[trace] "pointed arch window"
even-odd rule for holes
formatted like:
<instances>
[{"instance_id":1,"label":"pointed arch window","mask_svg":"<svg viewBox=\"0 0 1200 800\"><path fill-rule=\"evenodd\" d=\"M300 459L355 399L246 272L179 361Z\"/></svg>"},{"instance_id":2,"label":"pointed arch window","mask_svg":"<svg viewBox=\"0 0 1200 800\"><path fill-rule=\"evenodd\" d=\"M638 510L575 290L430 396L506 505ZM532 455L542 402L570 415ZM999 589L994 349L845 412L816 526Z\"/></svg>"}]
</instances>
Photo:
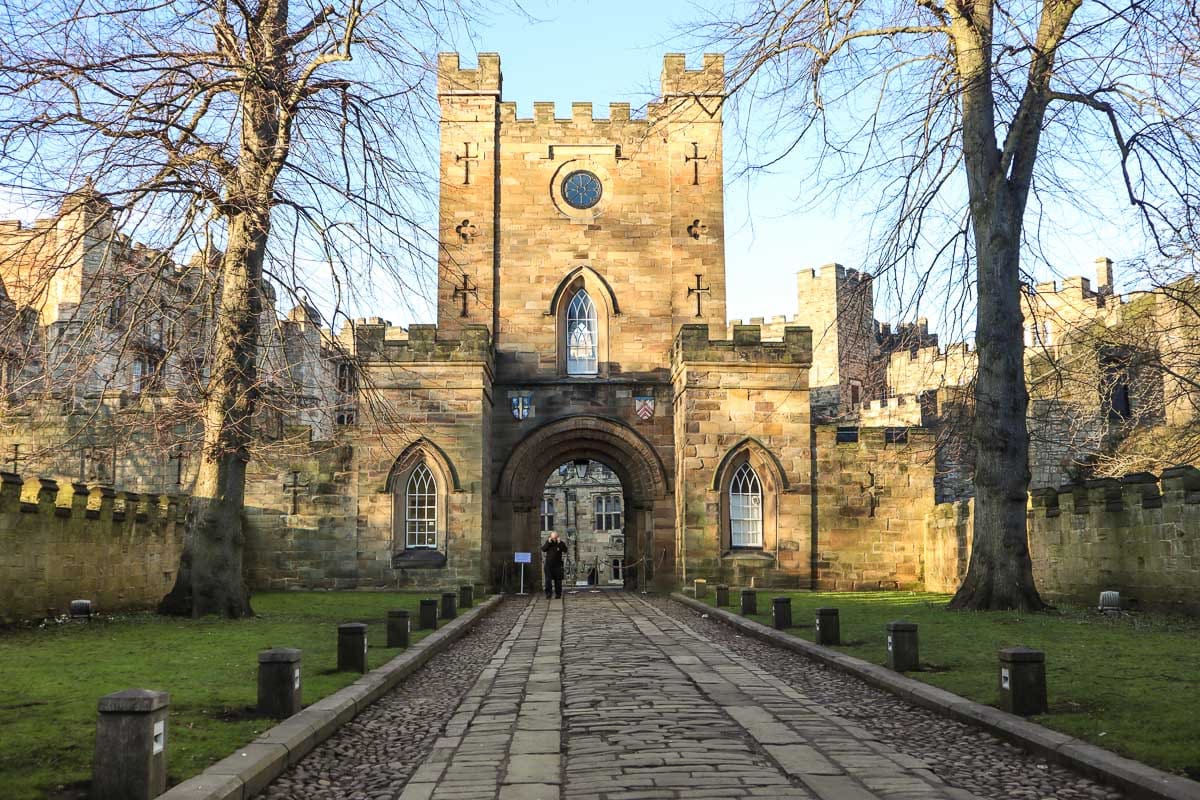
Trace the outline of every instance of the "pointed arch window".
<instances>
[{"instance_id":1,"label":"pointed arch window","mask_svg":"<svg viewBox=\"0 0 1200 800\"><path fill-rule=\"evenodd\" d=\"M586 290L580 289L573 297L567 309L566 342L567 352L567 375L595 375L598 371L598 329L596 308Z\"/></svg>"},{"instance_id":2,"label":"pointed arch window","mask_svg":"<svg viewBox=\"0 0 1200 800\"><path fill-rule=\"evenodd\" d=\"M412 470L406 485L405 544L406 548L424 548L433 549L437 547L437 518L438 508L437 485L435 477L425 464L421 463Z\"/></svg>"},{"instance_id":3,"label":"pointed arch window","mask_svg":"<svg viewBox=\"0 0 1200 800\"><path fill-rule=\"evenodd\" d=\"M729 489L730 513L730 531L732 547L761 548L763 544L762 486L758 476L747 461L737 469L732 478Z\"/></svg>"}]
</instances>

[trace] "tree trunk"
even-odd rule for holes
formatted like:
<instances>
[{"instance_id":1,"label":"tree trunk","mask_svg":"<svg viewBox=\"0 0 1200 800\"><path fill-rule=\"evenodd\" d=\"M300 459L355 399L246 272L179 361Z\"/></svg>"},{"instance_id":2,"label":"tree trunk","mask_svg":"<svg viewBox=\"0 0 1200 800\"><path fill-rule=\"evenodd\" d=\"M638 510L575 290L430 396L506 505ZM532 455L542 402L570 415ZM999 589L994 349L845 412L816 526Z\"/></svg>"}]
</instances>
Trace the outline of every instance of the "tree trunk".
<instances>
[{"instance_id":1,"label":"tree trunk","mask_svg":"<svg viewBox=\"0 0 1200 800\"><path fill-rule=\"evenodd\" d=\"M1007 192L1001 191L990 198L988 213L976 214L978 313L976 332L978 371L976 378L973 441L976 447L973 547L966 578L951 602L950 608L984 610L1012 609L1035 610L1046 608L1035 587L1027 536L1027 493L1029 482L1027 418L1028 397L1023 365L1023 335L1019 270L1020 213L1009 207Z\"/></svg>"},{"instance_id":2,"label":"tree trunk","mask_svg":"<svg viewBox=\"0 0 1200 800\"><path fill-rule=\"evenodd\" d=\"M261 305L261 272L269 223L269 211L261 214L246 210L234 217L230 229L228 247L222 259L221 272L223 283L216 326L211 378L203 412L204 440L198 474L186 520L186 544L175 586L159 605L160 613L198 617L213 613L232 618L252 615L248 590L243 577L243 510L246 468L257 389L258 322Z\"/></svg>"}]
</instances>

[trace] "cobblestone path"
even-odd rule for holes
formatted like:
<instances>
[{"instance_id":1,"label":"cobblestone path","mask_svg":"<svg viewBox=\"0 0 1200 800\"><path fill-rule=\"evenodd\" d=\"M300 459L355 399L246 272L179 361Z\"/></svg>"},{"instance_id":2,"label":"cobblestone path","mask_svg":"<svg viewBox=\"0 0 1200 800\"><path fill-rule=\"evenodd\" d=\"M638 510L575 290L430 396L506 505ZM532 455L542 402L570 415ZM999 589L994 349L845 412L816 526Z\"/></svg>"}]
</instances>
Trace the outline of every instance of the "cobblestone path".
<instances>
[{"instance_id":1,"label":"cobblestone path","mask_svg":"<svg viewBox=\"0 0 1200 800\"><path fill-rule=\"evenodd\" d=\"M639 800L666 798L807 798L814 800L1067 800L1075 798L1119 798L1079 776L1046 764L982 733L935 716L788 652L748 639L668 601L619 592L569 594L566 601L509 600L456 645L342 729L268 789L265 796L275 800Z\"/></svg>"},{"instance_id":2,"label":"cobblestone path","mask_svg":"<svg viewBox=\"0 0 1200 800\"><path fill-rule=\"evenodd\" d=\"M926 800L971 798L970 794L946 786L922 762L880 744L862 730L825 711L786 684L634 596L619 592L571 595L565 604L539 599L530 606L466 696L430 754L408 783L400 800L440 800L452 798L498 798L504 800L634 800L640 798L817 798L824 800Z\"/></svg>"}]
</instances>

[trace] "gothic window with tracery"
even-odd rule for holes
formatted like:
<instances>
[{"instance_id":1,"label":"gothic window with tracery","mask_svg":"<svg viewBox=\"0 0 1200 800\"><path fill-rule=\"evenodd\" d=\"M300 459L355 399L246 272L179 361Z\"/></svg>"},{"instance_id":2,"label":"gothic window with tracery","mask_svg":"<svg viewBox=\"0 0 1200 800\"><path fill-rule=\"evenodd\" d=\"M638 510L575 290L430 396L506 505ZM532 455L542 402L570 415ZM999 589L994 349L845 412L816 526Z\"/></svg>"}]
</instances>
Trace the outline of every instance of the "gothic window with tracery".
<instances>
[{"instance_id":1,"label":"gothic window with tracery","mask_svg":"<svg viewBox=\"0 0 1200 800\"><path fill-rule=\"evenodd\" d=\"M742 464L733 475L729 489L731 546L737 548L761 548L763 544L762 493L760 479L748 462Z\"/></svg>"},{"instance_id":2,"label":"gothic window with tracery","mask_svg":"<svg viewBox=\"0 0 1200 800\"><path fill-rule=\"evenodd\" d=\"M566 339L567 349L567 374L572 375L589 375L596 374L598 370L598 332L596 308L586 290L580 289L573 297L567 311Z\"/></svg>"},{"instance_id":3,"label":"gothic window with tracery","mask_svg":"<svg viewBox=\"0 0 1200 800\"><path fill-rule=\"evenodd\" d=\"M423 462L413 469L406 486L406 512L405 517L406 537L405 544L406 548L437 548L437 483L432 473Z\"/></svg>"}]
</instances>

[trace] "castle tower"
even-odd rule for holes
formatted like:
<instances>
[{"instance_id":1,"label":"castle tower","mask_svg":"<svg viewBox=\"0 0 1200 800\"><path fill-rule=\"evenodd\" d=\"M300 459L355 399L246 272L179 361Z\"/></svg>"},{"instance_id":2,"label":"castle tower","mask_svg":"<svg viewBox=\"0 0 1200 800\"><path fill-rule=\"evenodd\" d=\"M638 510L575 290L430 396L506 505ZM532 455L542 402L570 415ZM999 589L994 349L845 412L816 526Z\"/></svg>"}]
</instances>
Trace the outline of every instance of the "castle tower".
<instances>
[{"instance_id":1,"label":"castle tower","mask_svg":"<svg viewBox=\"0 0 1200 800\"><path fill-rule=\"evenodd\" d=\"M872 386L871 365L875 347L873 294L870 277L864 273L845 269L841 264L829 264L817 270L805 269L797 272L798 322L811 327L813 343L812 369L810 374L811 400L814 413L833 415L866 401Z\"/></svg>"},{"instance_id":2,"label":"castle tower","mask_svg":"<svg viewBox=\"0 0 1200 800\"><path fill-rule=\"evenodd\" d=\"M713 336L722 337L726 321L723 208L722 112L725 91L723 57L718 54L705 54L701 70L687 70L684 54L666 54L660 81L664 105L661 110L666 136L666 158L670 171L672 291L673 330L684 324L707 324ZM701 297L701 305L696 305L696 297Z\"/></svg>"},{"instance_id":3,"label":"castle tower","mask_svg":"<svg viewBox=\"0 0 1200 800\"><path fill-rule=\"evenodd\" d=\"M441 330L451 335L469 325L486 325L490 332L495 330L498 308L495 296L498 248L498 110L502 80L498 54L479 53L477 69L461 69L458 53L441 53L438 57L438 97L441 109L441 128L438 303L438 323Z\"/></svg>"}]
</instances>

